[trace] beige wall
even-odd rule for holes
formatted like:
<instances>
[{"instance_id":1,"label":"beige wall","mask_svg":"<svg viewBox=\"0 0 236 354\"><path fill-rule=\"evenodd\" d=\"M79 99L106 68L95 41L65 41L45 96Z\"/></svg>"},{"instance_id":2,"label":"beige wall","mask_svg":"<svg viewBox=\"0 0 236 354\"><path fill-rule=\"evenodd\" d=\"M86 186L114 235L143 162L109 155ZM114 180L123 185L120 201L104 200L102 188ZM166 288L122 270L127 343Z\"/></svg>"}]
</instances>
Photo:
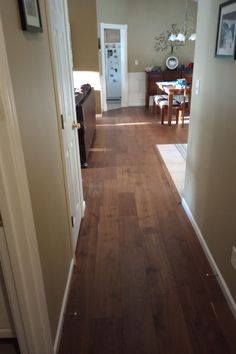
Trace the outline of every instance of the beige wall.
<instances>
[{"instance_id":1,"label":"beige wall","mask_svg":"<svg viewBox=\"0 0 236 354\"><path fill-rule=\"evenodd\" d=\"M17 1L13 0L0 1L0 5L9 63L22 139L30 190L38 242L50 320L53 338L55 335L56 329L70 263L72 256L67 215L66 200L63 175L55 105L55 100L51 67L44 1L40 1L40 5L43 24L43 34L26 33L21 30L18 5Z\"/></svg>"},{"instance_id":2,"label":"beige wall","mask_svg":"<svg viewBox=\"0 0 236 354\"><path fill-rule=\"evenodd\" d=\"M230 262L232 247L236 245L236 220L235 216L236 208L236 167L235 163L236 149L236 125L235 114L236 110L235 87L236 61L214 57L219 4L223 1L215 0L199 0L198 28L195 57L194 86L196 79L200 79L200 91L197 97L193 91L193 97L191 111L191 120L184 196L195 218L209 248L236 302L236 273Z\"/></svg>"},{"instance_id":3,"label":"beige wall","mask_svg":"<svg viewBox=\"0 0 236 354\"><path fill-rule=\"evenodd\" d=\"M73 62L74 70L79 71L86 71L99 72L98 46L97 23L96 0L68 0L69 13L71 29L72 48L73 54ZM101 112L101 105L100 92L95 90L96 100L96 112L99 113Z\"/></svg>"},{"instance_id":4,"label":"beige wall","mask_svg":"<svg viewBox=\"0 0 236 354\"><path fill-rule=\"evenodd\" d=\"M161 52L156 52L154 49L155 42L154 38L159 34L169 29L173 22L180 25L184 22L185 4L185 0L150 0L146 1L142 0L124 0L120 1L112 0L97 0L98 23L103 22L107 23L124 24L128 24L128 68L129 72L133 72L144 71L146 67L154 65L165 67L165 59L168 57L169 51ZM185 46L177 49L176 54L179 59L181 64L187 64L193 61L194 51L194 42L188 41ZM189 13L195 23L196 20L197 4L189 0ZM135 65L136 58L139 62L139 65Z\"/></svg>"},{"instance_id":5,"label":"beige wall","mask_svg":"<svg viewBox=\"0 0 236 354\"><path fill-rule=\"evenodd\" d=\"M128 12L128 0L122 0L118 1L114 0L97 0L97 12L98 24L101 22L107 23L120 24L127 24L128 18L129 17Z\"/></svg>"}]
</instances>

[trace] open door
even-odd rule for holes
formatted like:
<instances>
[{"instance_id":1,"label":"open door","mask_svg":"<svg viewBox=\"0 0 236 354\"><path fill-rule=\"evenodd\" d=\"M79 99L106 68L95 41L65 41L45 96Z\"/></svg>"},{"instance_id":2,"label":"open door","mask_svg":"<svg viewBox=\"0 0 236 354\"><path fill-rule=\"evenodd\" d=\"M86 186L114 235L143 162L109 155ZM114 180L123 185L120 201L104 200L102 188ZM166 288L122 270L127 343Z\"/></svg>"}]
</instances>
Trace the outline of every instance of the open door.
<instances>
[{"instance_id":1,"label":"open door","mask_svg":"<svg viewBox=\"0 0 236 354\"><path fill-rule=\"evenodd\" d=\"M128 106L128 80L127 57L127 25L110 24L102 23L100 24L101 38L102 74L101 78L102 94L102 107L103 111L107 111L107 98L109 98L108 90L107 90L110 79L111 83L110 90L114 91L111 95L117 97L117 89L120 90L121 98L121 107L125 107ZM119 43L106 43L106 31L108 30L119 31L120 35ZM117 54L119 51L119 62ZM116 77L119 73L119 79ZM109 59L112 59L109 63L108 62ZM112 54L113 59L111 57ZM116 87L120 86L120 88Z\"/></svg>"},{"instance_id":2,"label":"open door","mask_svg":"<svg viewBox=\"0 0 236 354\"><path fill-rule=\"evenodd\" d=\"M61 131L62 153L64 160L65 175L67 191L72 237L72 245L73 251L75 250L81 219L83 215L83 197L79 149L74 96L72 63L70 43L70 39L67 0L53 0L47 2L48 6L48 16L50 37L52 56L52 62L56 92L58 113L59 129Z\"/></svg>"}]
</instances>

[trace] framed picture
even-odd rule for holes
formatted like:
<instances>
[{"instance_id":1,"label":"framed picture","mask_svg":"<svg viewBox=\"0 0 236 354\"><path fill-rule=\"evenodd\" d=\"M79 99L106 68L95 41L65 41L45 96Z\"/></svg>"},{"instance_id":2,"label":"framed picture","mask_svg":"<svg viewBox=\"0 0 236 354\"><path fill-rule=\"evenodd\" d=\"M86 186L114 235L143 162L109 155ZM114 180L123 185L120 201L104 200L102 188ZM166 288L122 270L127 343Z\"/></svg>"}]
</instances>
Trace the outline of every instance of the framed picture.
<instances>
[{"instance_id":1,"label":"framed picture","mask_svg":"<svg viewBox=\"0 0 236 354\"><path fill-rule=\"evenodd\" d=\"M220 4L219 9L219 13L218 24L216 44L215 57L222 57L236 59L236 52L235 54L236 46L236 0L231 0L224 3Z\"/></svg>"},{"instance_id":2,"label":"framed picture","mask_svg":"<svg viewBox=\"0 0 236 354\"><path fill-rule=\"evenodd\" d=\"M18 0L20 12L22 28L23 30L33 32L41 32L43 31L42 27L40 11L38 0Z\"/></svg>"}]
</instances>

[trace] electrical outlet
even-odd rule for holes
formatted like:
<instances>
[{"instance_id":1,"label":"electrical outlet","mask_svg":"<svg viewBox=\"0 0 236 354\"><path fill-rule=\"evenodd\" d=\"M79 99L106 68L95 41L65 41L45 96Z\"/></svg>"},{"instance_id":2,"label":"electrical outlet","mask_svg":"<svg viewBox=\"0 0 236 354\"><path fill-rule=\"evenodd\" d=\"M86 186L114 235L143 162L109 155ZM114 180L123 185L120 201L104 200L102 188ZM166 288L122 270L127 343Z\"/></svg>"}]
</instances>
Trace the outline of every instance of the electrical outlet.
<instances>
[{"instance_id":1,"label":"electrical outlet","mask_svg":"<svg viewBox=\"0 0 236 354\"><path fill-rule=\"evenodd\" d=\"M136 66L140 64L139 63L138 59L135 59L135 64Z\"/></svg>"},{"instance_id":2,"label":"electrical outlet","mask_svg":"<svg viewBox=\"0 0 236 354\"><path fill-rule=\"evenodd\" d=\"M236 270L236 247L233 247L232 251L231 262L232 265L235 270Z\"/></svg>"}]
</instances>

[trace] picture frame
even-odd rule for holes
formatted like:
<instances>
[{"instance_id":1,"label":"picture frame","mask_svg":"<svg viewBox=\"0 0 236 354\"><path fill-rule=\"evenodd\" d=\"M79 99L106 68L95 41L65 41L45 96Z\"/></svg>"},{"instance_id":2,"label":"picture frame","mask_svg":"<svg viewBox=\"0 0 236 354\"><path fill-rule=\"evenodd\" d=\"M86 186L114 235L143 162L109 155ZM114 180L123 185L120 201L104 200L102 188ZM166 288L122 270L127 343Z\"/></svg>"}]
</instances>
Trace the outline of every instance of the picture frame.
<instances>
[{"instance_id":1,"label":"picture frame","mask_svg":"<svg viewBox=\"0 0 236 354\"><path fill-rule=\"evenodd\" d=\"M18 0L20 13L21 20L22 30L32 32L43 32L42 24L41 19L40 9L38 0Z\"/></svg>"},{"instance_id":2,"label":"picture frame","mask_svg":"<svg viewBox=\"0 0 236 354\"><path fill-rule=\"evenodd\" d=\"M231 0L224 3L220 4L219 9L217 33L216 41L215 56L218 57L236 59L236 0Z\"/></svg>"}]
</instances>

